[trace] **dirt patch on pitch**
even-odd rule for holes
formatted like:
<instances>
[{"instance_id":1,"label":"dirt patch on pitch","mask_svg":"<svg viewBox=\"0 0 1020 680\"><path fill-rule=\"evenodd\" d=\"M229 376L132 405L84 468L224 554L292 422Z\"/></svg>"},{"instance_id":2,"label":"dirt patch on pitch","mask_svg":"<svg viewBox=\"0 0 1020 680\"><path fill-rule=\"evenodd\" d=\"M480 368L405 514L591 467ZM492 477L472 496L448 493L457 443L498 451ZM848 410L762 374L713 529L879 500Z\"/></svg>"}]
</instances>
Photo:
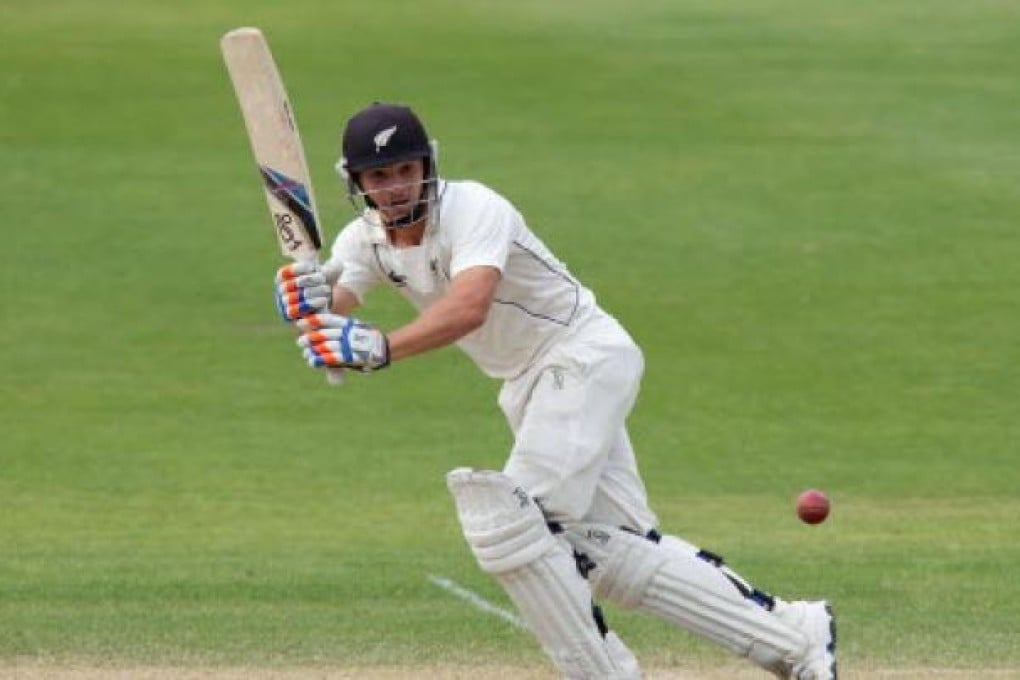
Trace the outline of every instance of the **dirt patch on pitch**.
<instances>
[{"instance_id":1,"label":"dirt patch on pitch","mask_svg":"<svg viewBox=\"0 0 1020 680\"><path fill-rule=\"evenodd\" d=\"M457 666L342 668L308 667L285 669L247 668L186 668L53 666L44 664L23 664L0 668L0 679L39 680L355 680L403 680L415 678L434 680L556 680L556 674L545 668L490 666L467 667ZM757 680L774 677L743 668L731 669L648 671L644 677L648 680Z\"/></svg>"},{"instance_id":2,"label":"dirt patch on pitch","mask_svg":"<svg viewBox=\"0 0 1020 680\"><path fill-rule=\"evenodd\" d=\"M358 667L354 668L304 667L283 669L220 667L198 668L96 666L28 662L0 664L0 679L37 680L401 680L419 678L434 680L555 680L557 676L546 668L524 667L482 666ZM965 680L981 678L1000 680L1020 680L1020 669L988 669L980 670L923 668L911 669L841 668L842 680ZM649 669L645 675L646 680L770 680L772 675L741 665L709 668L671 669Z\"/></svg>"}]
</instances>

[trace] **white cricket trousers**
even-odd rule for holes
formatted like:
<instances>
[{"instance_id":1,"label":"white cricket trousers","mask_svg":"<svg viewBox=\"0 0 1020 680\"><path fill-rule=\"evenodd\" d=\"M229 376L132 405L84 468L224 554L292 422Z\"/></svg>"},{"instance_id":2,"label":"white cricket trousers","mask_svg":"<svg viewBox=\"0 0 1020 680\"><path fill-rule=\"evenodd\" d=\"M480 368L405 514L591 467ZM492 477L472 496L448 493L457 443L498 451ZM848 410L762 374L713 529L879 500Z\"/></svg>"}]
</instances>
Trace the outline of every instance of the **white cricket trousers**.
<instances>
[{"instance_id":1,"label":"white cricket trousers","mask_svg":"<svg viewBox=\"0 0 1020 680\"><path fill-rule=\"evenodd\" d=\"M580 521L624 526L644 533L656 526L658 520L648 506L646 490L641 480L625 422L637 398L644 362L640 349L615 319L598 310L570 334L543 353L527 371L503 385L498 402L516 439L504 472L539 502L550 520L567 524Z\"/></svg>"}]
</instances>

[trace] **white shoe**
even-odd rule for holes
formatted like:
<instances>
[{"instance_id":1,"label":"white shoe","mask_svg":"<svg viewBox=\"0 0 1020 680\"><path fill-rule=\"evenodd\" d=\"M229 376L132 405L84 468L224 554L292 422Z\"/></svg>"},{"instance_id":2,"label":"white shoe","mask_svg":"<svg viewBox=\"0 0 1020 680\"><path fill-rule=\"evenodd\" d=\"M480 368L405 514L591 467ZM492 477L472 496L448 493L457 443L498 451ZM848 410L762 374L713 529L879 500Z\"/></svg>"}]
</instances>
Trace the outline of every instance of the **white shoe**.
<instances>
[{"instance_id":1,"label":"white shoe","mask_svg":"<svg viewBox=\"0 0 1020 680\"><path fill-rule=\"evenodd\" d=\"M790 680L837 680L836 631L835 619L829 604L824 601L796 601L782 604L775 609L776 616L806 636L808 640L808 647L803 657L794 663L788 676Z\"/></svg>"}]
</instances>

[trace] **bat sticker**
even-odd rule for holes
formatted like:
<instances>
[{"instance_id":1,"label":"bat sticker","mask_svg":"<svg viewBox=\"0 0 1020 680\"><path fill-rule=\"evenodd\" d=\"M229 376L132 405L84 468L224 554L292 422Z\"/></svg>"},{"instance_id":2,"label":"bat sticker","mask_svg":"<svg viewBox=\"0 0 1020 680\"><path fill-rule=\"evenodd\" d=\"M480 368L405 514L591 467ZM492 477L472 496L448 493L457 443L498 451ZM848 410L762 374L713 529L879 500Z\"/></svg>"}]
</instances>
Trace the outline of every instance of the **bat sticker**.
<instances>
[{"instance_id":1,"label":"bat sticker","mask_svg":"<svg viewBox=\"0 0 1020 680\"><path fill-rule=\"evenodd\" d=\"M293 220L294 219L291 213L283 212L278 213L274 211L273 218L282 242L290 252L295 251L304 244L298 237L292 226Z\"/></svg>"},{"instance_id":2,"label":"bat sticker","mask_svg":"<svg viewBox=\"0 0 1020 680\"><path fill-rule=\"evenodd\" d=\"M267 190L300 220L313 243L316 250L322 247L318 228L307 188L299 182L267 166L260 166L260 171ZM277 226L288 244L296 241L289 224L283 224L277 216Z\"/></svg>"}]
</instances>

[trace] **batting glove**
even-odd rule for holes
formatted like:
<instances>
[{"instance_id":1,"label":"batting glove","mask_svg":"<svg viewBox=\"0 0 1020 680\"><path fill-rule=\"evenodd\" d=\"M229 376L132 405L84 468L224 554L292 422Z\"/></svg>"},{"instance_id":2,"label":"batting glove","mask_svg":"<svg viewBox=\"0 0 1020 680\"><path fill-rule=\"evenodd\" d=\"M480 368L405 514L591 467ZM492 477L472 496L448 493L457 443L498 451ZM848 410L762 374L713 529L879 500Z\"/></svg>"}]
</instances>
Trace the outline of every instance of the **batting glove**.
<instances>
[{"instance_id":1,"label":"batting glove","mask_svg":"<svg viewBox=\"0 0 1020 680\"><path fill-rule=\"evenodd\" d=\"M275 301L277 309L284 320L290 322L318 312L328 311L331 299L331 287L327 272L317 263L301 261L289 264L278 269L275 278Z\"/></svg>"},{"instance_id":2,"label":"batting glove","mask_svg":"<svg viewBox=\"0 0 1020 680\"><path fill-rule=\"evenodd\" d=\"M312 367L336 367L347 368L363 372L370 372L384 368L389 365L390 357L388 341L385 335L375 327L357 319L325 313L310 315L299 320L296 325L301 332L297 342L302 347L304 359Z\"/></svg>"}]
</instances>

